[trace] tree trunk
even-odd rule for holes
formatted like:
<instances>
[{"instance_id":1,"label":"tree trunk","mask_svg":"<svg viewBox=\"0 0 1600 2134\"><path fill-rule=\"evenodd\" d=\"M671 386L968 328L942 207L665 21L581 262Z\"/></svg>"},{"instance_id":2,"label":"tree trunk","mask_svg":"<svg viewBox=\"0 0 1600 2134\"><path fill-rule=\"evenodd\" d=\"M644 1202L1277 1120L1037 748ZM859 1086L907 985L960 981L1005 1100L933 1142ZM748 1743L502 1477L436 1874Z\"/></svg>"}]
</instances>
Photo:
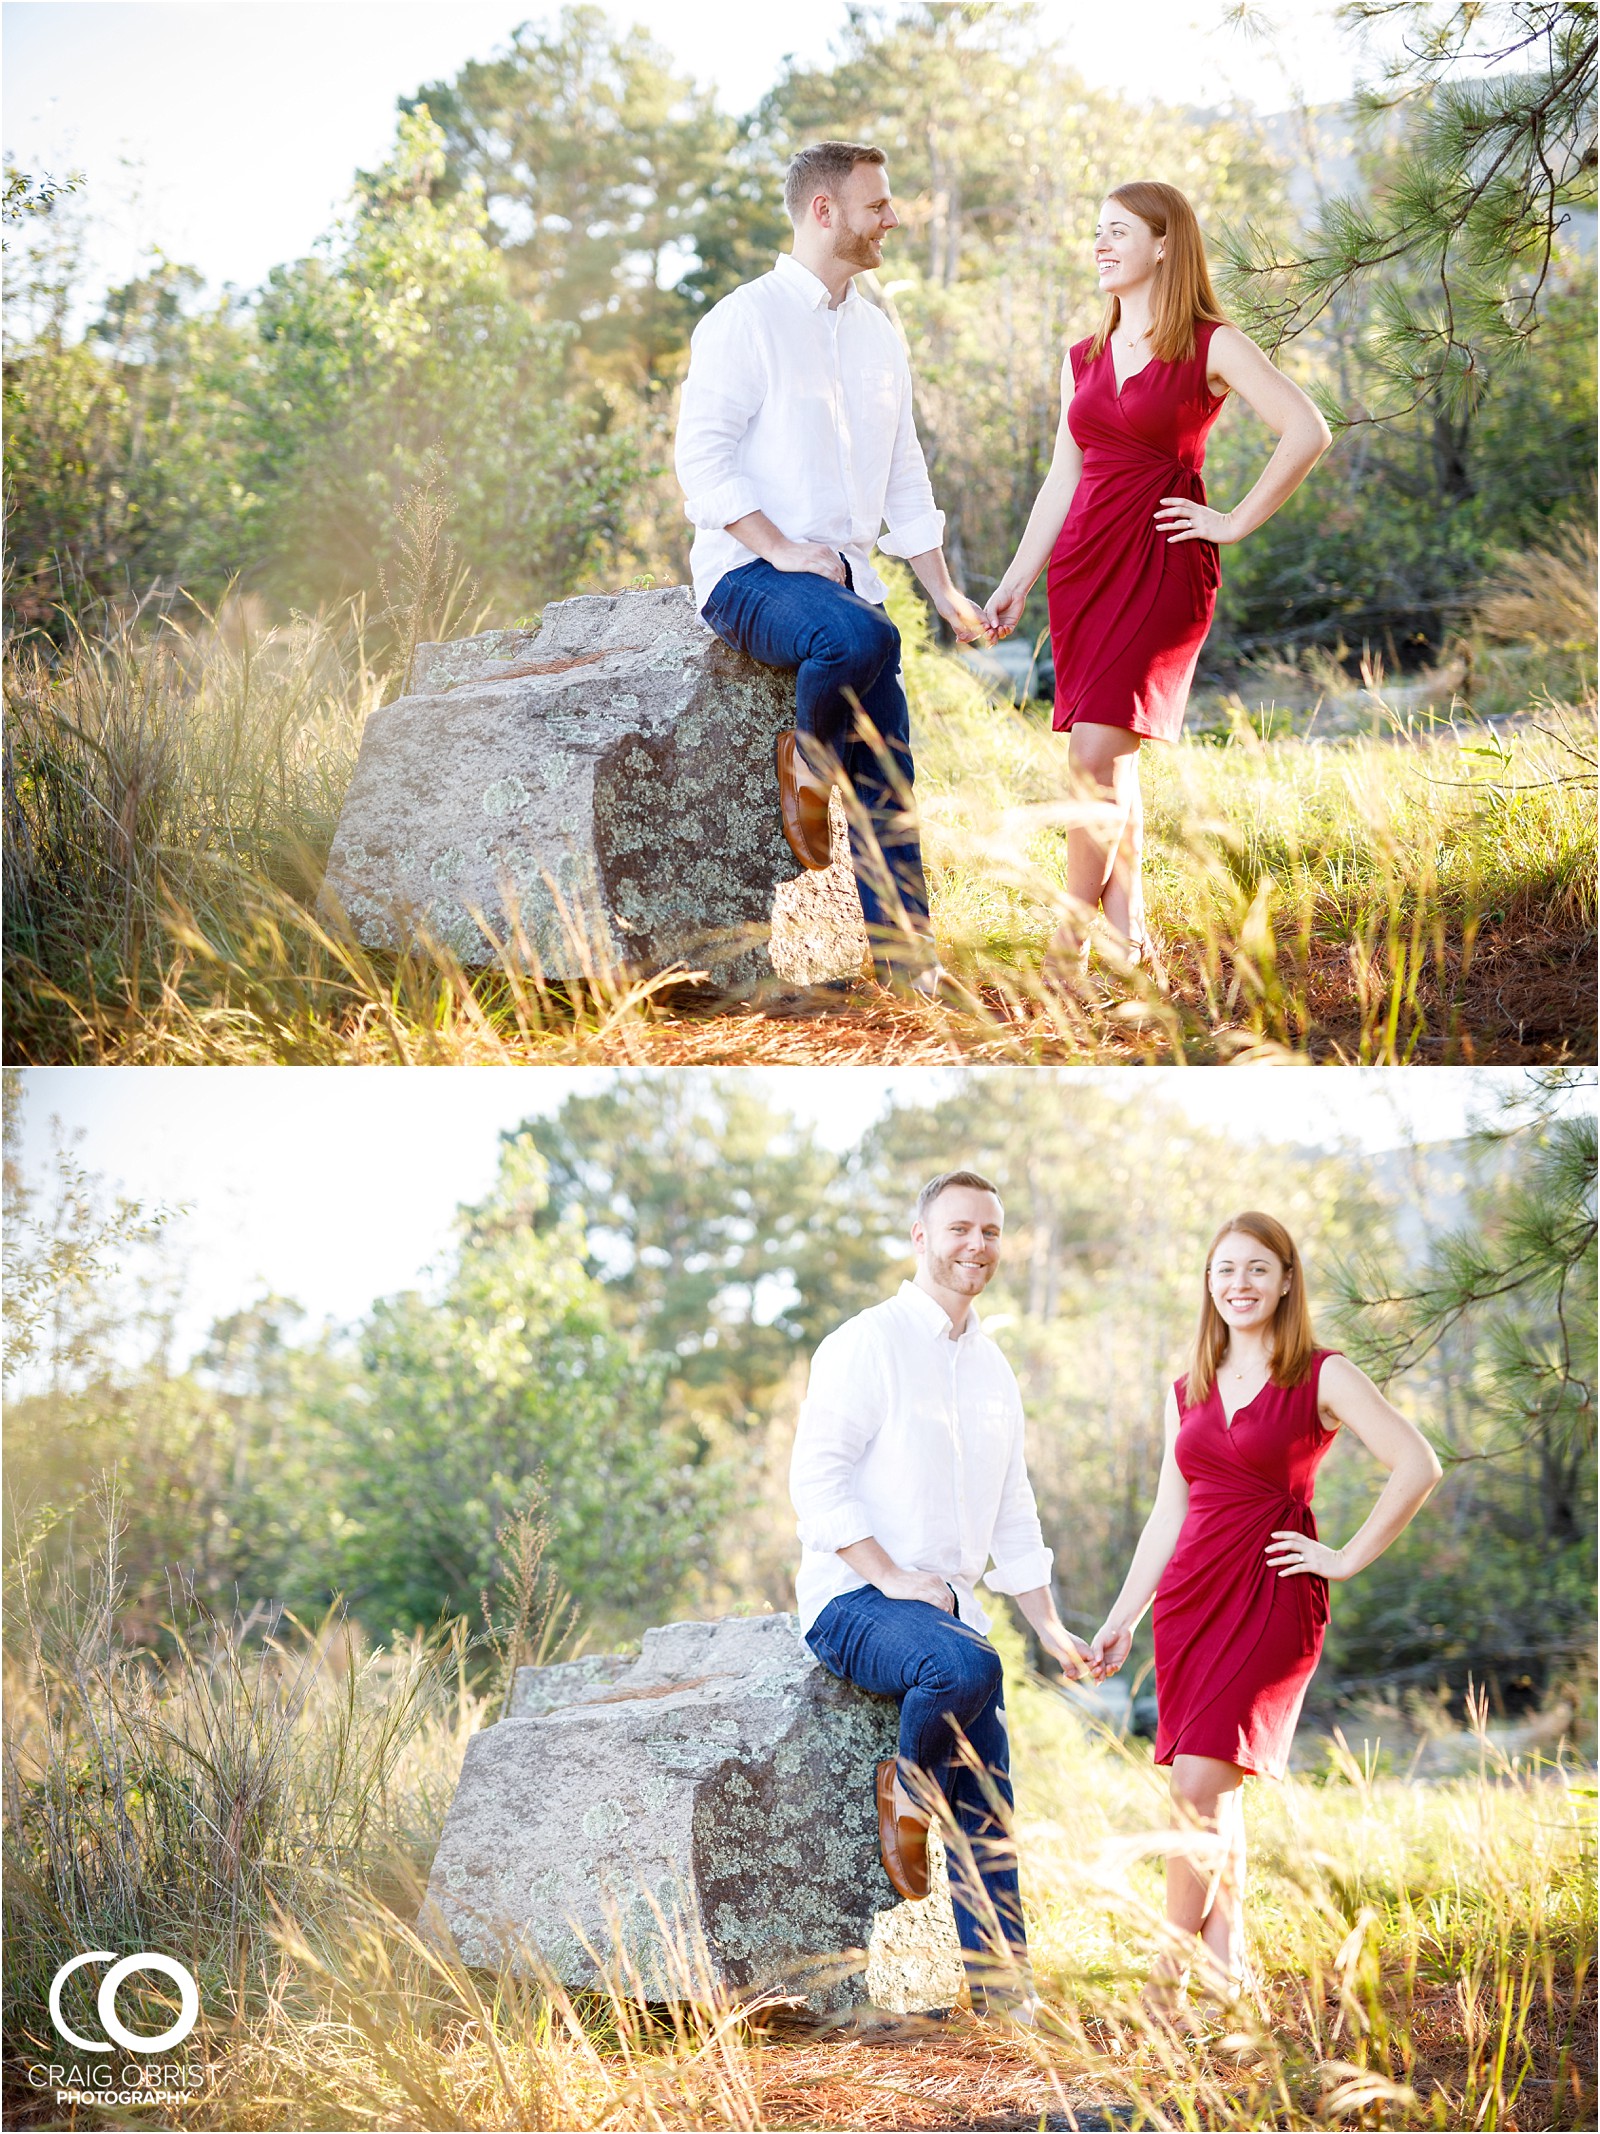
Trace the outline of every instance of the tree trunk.
<instances>
[{"instance_id":1,"label":"tree trunk","mask_svg":"<svg viewBox=\"0 0 1600 2134\"><path fill-rule=\"evenodd\" d=\"M1432 449L1435 475L1441 495L1452 503L1464 503L1476 493L1467 458L1467 445L1470 432L1469 417L1452 418L1441 409L1434 413L1432 429Z\"/></svg>"}]
</instances>

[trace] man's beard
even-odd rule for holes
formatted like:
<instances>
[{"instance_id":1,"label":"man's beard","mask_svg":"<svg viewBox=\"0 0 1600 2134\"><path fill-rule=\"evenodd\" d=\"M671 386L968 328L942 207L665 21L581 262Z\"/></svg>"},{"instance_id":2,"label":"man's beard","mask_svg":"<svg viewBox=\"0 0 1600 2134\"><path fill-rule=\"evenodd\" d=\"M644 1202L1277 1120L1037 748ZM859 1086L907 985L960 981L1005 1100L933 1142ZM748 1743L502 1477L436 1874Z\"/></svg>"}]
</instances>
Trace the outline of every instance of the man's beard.
<instances>
[{"instance_id":1,"label":"man's beard","mask_svg":"<svg viewBox=\"0 0 1600 2134\"><path fill-rule=\"evenodd\" d=\"M935 1283L958 1294L962 1293L969 1278L977 1276L982 1287L986 1283L991 1270L987 1265L963 1265L954 1257L940 1257L930 1250L928 1257L929 1273Z\"/></svg>"},{"instance_id":2,"label":"man's beard","mask_svg":"<svg viewBox=\"0 0 1600 2134\"><path fill-rule=\"evenodd\" d=\"M846 227L836 231L834 237L833 256L841 262L857 268L871 268L878 264L877 246L880 241L875 233L862 235Z\"/></svg>"}]
</instances>

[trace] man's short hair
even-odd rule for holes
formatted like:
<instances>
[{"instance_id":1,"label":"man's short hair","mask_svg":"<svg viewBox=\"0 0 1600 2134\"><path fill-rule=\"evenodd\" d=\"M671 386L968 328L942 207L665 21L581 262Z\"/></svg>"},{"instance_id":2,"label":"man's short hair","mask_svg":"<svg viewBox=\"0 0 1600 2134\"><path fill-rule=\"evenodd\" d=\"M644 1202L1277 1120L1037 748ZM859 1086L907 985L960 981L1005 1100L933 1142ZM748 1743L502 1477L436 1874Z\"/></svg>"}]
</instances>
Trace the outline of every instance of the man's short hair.
<instances>
[{"instance_id":1,"label":"man's short hair","mask_svg":"<svg viewBox=\"0 0 1600 2134\"><path fill-rule=\"evenodd\" d=\"M971 1169L958 1169L934 1176L920 1190L917 1198L914 1220L925 1225L929 1209L947 1188L964 1187L992 1193L997 1200L1001 1198L996 1187L991 1180Z\"/></svg>"},{"instance_id":2,"label":"man's short hair","mask_svg":"<svg viewBox=\"0 0 1600 2134\"><path fill-rule=\"evenodd\" d=\"M873 146L839 141L824 141L801 149L792 158L787 169L784 188L785 205L791 220L797 224L808 201L820 190L835 198L855 167L863 162L886 165L885 152Z\"/></svg>"}]
</instances>

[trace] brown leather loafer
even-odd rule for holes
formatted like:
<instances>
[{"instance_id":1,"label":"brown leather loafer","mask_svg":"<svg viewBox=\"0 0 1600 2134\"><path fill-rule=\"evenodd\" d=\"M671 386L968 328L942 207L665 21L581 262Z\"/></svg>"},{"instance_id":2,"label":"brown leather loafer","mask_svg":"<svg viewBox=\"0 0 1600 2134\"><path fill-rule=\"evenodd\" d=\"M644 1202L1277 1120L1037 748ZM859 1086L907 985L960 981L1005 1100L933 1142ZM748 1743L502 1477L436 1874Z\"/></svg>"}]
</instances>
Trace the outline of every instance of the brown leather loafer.
<instances>
[{"instance_id":1,"label":"brown leather loafer","mask_svg":"<svg viewBox=\"0 0 1600 2134\"><path fill-rule=\"evenodd\" d=\"M814 871L826 869L831 861L831 836L827 791L820 791L802 776L803 768L794 731L783 732L776 739L776 761L782 825L788 844L803 868Z\"/></svg>"},{"instance_id":2,"label":"brown leather loafer","mask_svg":"<svg viewBox=\"0 0 1600 2134\"><path fill-rule=\"evenodd\" d=\"M897 1817L894 1804L895 1759L887 1759L876 1765L875 1790L883 1864L892 1887L902 1897L915 1902L927 1896L929 1888L927 1824Z\"/></svg>"}]
</instances>

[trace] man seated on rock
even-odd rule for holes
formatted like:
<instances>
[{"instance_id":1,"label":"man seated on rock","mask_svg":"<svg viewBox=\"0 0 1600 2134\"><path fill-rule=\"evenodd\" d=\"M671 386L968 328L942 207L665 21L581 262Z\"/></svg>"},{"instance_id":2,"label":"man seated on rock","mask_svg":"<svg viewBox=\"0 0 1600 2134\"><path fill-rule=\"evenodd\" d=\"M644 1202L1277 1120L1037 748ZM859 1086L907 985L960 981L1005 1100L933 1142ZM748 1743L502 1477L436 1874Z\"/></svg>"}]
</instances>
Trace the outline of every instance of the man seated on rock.
<instances>
[{"instance_id":1,"label":"man seated on rock","mask_svg":"<svg viewBox=\"0 0 1600 2134\"><path fill-rule=\"evenodd\" d=\"M898 226L882 151L829 140L801 150L789 165L784 193L795 242L771 272L730 292L695 327L677 431L676 467L696 533L691 555L696 605L716 634L760 663L796 669L796 732L778 739L780 803L785 834L802 867L829 864L828 790L833 781L845 786L857 883L879 978L932 995L939 985L912 793L913 765L898 632L888 618L871 548L906 557L959 640L988 639L982 612L953 585L942 550L943 514L936 510L914 424L909 362L895 325L854 287L854 276L881 263L884 234Z\"/></svg>"},{"instance_id":2,"label":"man seated on rock","mask_svg":"<svg viewBox=\"0 0 1600 2134\"><path fill-rule=\"evenodd\" d=\"M895 1296L866 1309L827 1337L815 1353L792 1459L791 1488L803 1551L796 1583L801 1628L822 1665L866 1690L901 1700L899 1756L877 1767L877 1808L884 1865L892 1886L907 1899L926 1896L928 1808L942 1802L955 1917L975 2009L1031 2020L1034 2014L1010 1820L1012 1798L1001 1664L974 1593L975 1580L1014 1597L1042 1643L1072 1679L1088 1673L1088 1649L1063 1627L1049 1591L1053 1553L1045 1547L1026 1468L1021 1398L1012 1370L971 1309L999 1264L1004 1216L996 1189L975 1171L954 1170L931 1179L919 1194L911 1235L918 1271Z\"/></svg>"}]
</instances>

